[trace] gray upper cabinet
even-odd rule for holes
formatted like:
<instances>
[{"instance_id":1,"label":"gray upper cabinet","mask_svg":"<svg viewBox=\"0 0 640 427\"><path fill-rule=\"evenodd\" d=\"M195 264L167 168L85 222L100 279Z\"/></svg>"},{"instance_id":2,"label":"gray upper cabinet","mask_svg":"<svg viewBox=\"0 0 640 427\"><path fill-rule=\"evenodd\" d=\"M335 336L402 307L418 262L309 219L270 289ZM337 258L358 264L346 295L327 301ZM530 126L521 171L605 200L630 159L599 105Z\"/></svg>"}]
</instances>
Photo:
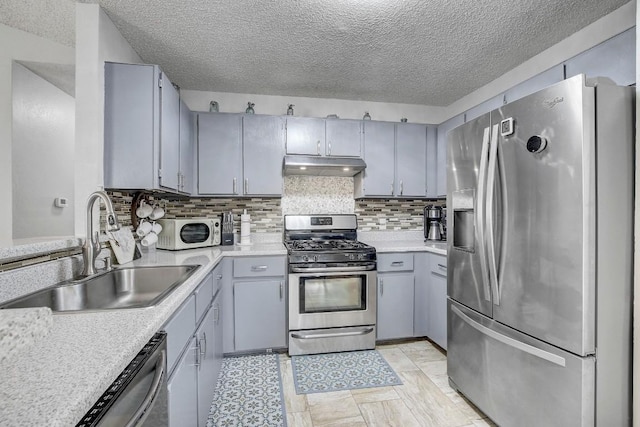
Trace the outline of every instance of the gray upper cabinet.
<instances>
[{"instance_id":1,"label":"gray upper cabinet","mask_svg":"<svg viewBox=\"0 0 640 427\"><path fill-rule=\"evenodd\" d=\"M194 184L197 178L196 158L195 125L195 116L183 101L180 101L180 152L179 156L180 160L180 175L179 190L190 195L196 191Z\"/></svg>"},{"instance_id":2,"label":"gray upper cabinet","mask_svg":"<svg viewBox=\"0 0 640 427\"><path fill-rule=\"evenodd\" d=\"M198 118L198 193L204 195L238 195L241 190L242 170L242 116L237 114L213 113L199 113Z\"/></svg>"},{"instance_id":3,"label":"gray upper cabinet","mask_svg":"<svg viewBox=\"0 0 640 427\"><path fill-rule=\"evenodd\" d=\"M636 29L634 27L572 58L565 62L566 72L566 78L582 73L586 74L587 78L598 77L606 77L612 79L617 85L631 85L635 83L636 77L635 73L636 47Z\"/></svg>"},{"instance_id":4,"label":"gray upper cabinet","mask_svg":"<svg viewBox=\"0 0 640 427\"><path fill-rule=\"evenodd\" d=\"M180 190L181 179L180 168L180 100L178 92L166 76L162 77L161 87L160 130L160 161L159 182L160 186L174 190Z\"/></svg>"},{"instance_id":5,"label":"gray upper cabinet","mask_svg":"<svg viewBox=\"0 0 640 427\"><path fill-rule=\"evenodd\" d=\"M361 157L362 133L362 120L356 120L327 119L325 122L326 126L325 155L330 156L344 156Z\"/></svg>"},{"instance_id":6,"label":"gray upper cabinet","mask_svg":"<svg viewBox=\"0 0 640 427\"><path fill-rule=\"evenodd\" d=\"M427 126L427 137L426 156L427 160L426 167L426 196L432 198L437 197L437 128L434 126Z\"/></svg>"},{"instance_id":7,"label":"gray upper cabinet","mask_svg":"<svg viewBox=\"0 0 640 427\"><path fill-rule=\"evenodd\" d=\"M436 192L436 196L441 197L446 196L447 190L447 186L446 182L447 176L447 133L452 129L463 124L464 122L464 114L461 114L446 121L439 125L437 129L437 171Z\"/></svg>"},{"instance_id":8,"label":"gray upper cabinet","mask_svg":"<svg viewBox=\"0 0 640 427\"><path fill-rule=\"evenodd\" d=\"M504 104L505 94L501 94L487 100L483 102L472 108L467 111L464 116L466 122L470 121L478 117L495 109L502 107Z\"/></svg>"},{"instance_id":9,"label":"gray upper cabinet","mask_svg":"<svg viewBox=\"0 0 640 427\"><path fill-rule=\"evenodd\" d=\"M394 190L395 170L393 166L393 160L395 157L395 124L388 122L367 121L364 121L364 159L367 165L366 169L356 179L356 183L362 187L360 191L360 196L393 196Z\"/></svg>"},{"instance_id":10,"label":"gray upper cabinet","mask_svg":"<svg viewBox=\"0 0 640 427\"><path fill-rule=\"evenodd\" d=\"M395 195L403 197L426 197L426 161L427 139L427 126L420 124L400 123L396 125L396 174Z\"/></svg>"},{"instance_id":11,"label":"gray upper cabinet","mask_svg":"<svg viewBox=\"0 0 640 427\"><path fill-rule=\"evenodd\" d=\"M564 78L564 68L562 64L560 64L533 77L513 87L505 92L505 102L509 103L538 91L563 80ZM466 120L470 120L468 116Z\"/></svg>"},{"instance_id":12,"label":"gray upper cabinet","mask_svg":"<svg viewBox=\"0 0 640 427\"><path fill-rule=\"evenodd\" d=\"M105 63L104 182L105 188L124 189L137 189L179 191L180 175L180 102L178 92L157 65L112 63Z\"/></svg>"},{"instance_id":13,"label":"gray upper cabinet","mask_svg":"<svg viewBox=\"0 0 640 427\"><path fill-rule=\"evenodd\" d=\"M325 120L320 118L296 117L287 117L286 122L286 154L314 155L323 155L325 148Z\"/></svg>"},{"instance_id":14,"label":"gray upper cabinet","mask_svg":"<svg viewBox=\"0 0 640 427\"><path fill-rule=\"evenodd\" d=\"M285 123L284 118L277 116L255 115L244 115L243 120L243 186L242 191L244 195L281 195L283 191L282 165L285 149Z\"/></svg>"}]
</instances>

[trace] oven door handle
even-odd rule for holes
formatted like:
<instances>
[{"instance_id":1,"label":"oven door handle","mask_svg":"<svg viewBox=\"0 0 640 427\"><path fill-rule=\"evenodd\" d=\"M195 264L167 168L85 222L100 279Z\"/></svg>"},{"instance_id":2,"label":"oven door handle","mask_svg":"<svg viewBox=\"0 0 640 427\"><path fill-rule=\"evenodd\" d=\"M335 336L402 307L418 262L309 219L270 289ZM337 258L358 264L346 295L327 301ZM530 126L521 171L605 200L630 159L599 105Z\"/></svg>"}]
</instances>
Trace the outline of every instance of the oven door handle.
<instances>
[{"instance_id":1,"label":"oven door handle","mask_svg":"<svg viewBox=\"0 0 640 427\"><path fill-rule=\"evenodd\" d=\"M292 333L291 338L302 339L331 338L338 337L356 336L365 335L373 332L374 328L367 328L359 331L343 332L330 333L316 334Z\"/></svg>"},{"instance_id":2,"label":"oven door handle","mask_svg":"<svg viewBox=\"0 0 640 427\"><path fill-rule=\"evenodd\" d=\"M366 266L336 267L321 267L317 268L297 267L290 267L291 272L296 273L317 273L340 272L368 271L375 271L375 266L368 265Z\"/></svg>"},{"instance_id":3,"label":"oven door handle","mask_svg":"<svg viewBox=\"0 0 640 427\"><path fill-rule=\"evenodd\" d=\"M156 363L156 370L152 382L151 387L144 400L134 415L126 425L126 427L132 427L141 426L149 415L148 410L155 404L165 376L166 358L166 351L162 350L159 358Z\"/></svg>"}]
</instances>

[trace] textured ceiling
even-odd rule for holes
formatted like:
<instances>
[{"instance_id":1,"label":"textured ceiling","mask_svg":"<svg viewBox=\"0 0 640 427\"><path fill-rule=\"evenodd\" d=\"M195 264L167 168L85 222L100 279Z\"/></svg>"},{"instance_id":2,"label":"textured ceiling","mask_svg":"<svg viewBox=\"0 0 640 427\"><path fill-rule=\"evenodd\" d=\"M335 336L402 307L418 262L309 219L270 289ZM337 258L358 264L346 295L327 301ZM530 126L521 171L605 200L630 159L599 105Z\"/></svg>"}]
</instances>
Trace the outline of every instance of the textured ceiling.
<instances>
[{"instance_id":1,"label":"textured ceiling","mask_svg":"<svg viewBox=\"0 0 640 427\"><path fill-rule=\"evenodd\" d=\"M145 62L159 64L174 82L184 89L393 102L445 106L500 76L507 71L624 4L629 0L267 0L258 1L178 0L90 0L86 3L99 3L132 46ZM0 0L0 22L47 37L73 46L74 2L70 0Z\"/></svg>"}]
</instances>

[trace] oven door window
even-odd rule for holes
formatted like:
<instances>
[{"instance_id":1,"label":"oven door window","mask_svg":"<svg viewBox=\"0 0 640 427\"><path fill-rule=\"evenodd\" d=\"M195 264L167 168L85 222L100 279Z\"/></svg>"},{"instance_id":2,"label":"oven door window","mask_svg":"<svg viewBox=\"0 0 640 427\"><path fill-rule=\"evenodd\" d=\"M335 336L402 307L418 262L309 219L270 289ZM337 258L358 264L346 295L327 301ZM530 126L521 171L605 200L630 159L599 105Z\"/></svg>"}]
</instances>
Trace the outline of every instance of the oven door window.
<instances>
[{"instance_id":1,"label":"oven door window","mask_svg":"<svg viewBox=\"0 0 640 427\"><path fill-rule=\"evenodd\" d=\"M345 276L303 277L299 278L300 296L300 313L340 312L343 311L366 310L366 296L367 275L349 275Z\"/></svg>"},{"instance_id":2,"label":"oven door window","mask_svg":"<svg viewBox=\"0 0 640 427\"><path fill-rule=\"evenodd\" d=\"M183 226L180 230L180 237L183 243L199 243L208 242L210 235L210 230L208 225L204 223L191 223Z\"/></svg>"}]
</instances>

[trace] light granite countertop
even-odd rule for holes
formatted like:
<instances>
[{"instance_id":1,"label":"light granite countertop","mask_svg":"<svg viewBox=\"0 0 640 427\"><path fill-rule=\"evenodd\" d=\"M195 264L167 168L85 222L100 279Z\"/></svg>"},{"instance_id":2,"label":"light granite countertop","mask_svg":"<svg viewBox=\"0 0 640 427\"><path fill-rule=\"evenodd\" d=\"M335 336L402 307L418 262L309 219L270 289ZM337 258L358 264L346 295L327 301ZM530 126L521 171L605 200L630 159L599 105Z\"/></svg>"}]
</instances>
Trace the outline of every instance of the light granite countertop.
<instances>
[{"instance_id":1,"label":"light granite countertop","mask_svg":"<svg viewBox=\"0 0 640 427\"><path fill-rule=\"evenodd\" d=\"M157 306L149 308L52 315L49 333L39 338L34 345L0 362L0 425L22 426L31 425L65 426L75 425L97 399L147 342L162 326L204 278L224 256L252 256L285 255L286 251L282 243L256 243L250 246L219 247L172 252L159 250L127 265L177 265L200 264L201 268ZM15 310L7 311L2 315L14 320L24 315Z\"/></svg>"},{"instance_id":2,"label":"light granite countertop","mask_svg":"<svg viewBox=\"0 0 640 427\"><path fill-rule=\"evenodd\" d=\"M376 248L376 251L381 253L402 252L430 252L442 255L447 255L447 241L425 241L423 231L419 230L417 231L386 231L358 232L358 238L359 240Z\"/></svg>"}]
</instances>

